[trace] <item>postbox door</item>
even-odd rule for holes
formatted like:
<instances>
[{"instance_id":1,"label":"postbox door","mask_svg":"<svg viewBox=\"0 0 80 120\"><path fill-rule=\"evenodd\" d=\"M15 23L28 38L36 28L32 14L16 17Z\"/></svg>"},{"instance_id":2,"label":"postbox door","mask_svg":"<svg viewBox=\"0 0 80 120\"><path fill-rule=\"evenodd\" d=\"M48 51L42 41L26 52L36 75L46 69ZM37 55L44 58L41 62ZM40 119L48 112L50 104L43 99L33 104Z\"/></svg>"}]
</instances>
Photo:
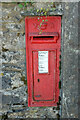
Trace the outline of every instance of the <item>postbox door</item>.
<instances>
[{"instance_id":1,"label":"postbox door","mask_svg":"<svg viewBox=\"0 0 80 120\"><path fill-rule=\"evenodd\" d=\"M55 83L56 67L56 52L54 51L34 51L33 54L33 74L34 72L33 81L33 99L39 101L37 100L44 101L55 100Z\"/></svg>"}]
</instances>

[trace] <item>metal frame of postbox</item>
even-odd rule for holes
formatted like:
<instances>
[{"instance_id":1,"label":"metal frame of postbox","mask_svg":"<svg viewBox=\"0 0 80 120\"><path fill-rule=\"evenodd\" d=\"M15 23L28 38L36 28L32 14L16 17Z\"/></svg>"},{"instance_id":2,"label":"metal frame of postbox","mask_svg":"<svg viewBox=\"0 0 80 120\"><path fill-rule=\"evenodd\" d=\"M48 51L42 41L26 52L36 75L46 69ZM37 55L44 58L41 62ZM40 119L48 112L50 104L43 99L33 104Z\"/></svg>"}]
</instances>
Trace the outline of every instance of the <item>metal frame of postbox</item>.
<instances>
[{"instance_id":1,"label":"metal frame of postbox","mask_svg":"<svg viewBox=\"0 0 80 120\"><path fill-rule=\"evenodd\" d=\"M46 106L57 106L57 103L59 99L59 73L60 75L59 66L60 57L61 39L61 17L59 16L45 16L41 17L35 16L37 17L26 17L25 20L25 25L26 43L26 52L27 70L27 74L28 92L28 105L29 107ZM48 83L46 88L45 86L46 91L46 95L48 99L47 101L43 96L43 99L39 98L37 98L35 99L34 95L35 95L37 91L35 90L40 90L37 87L40 85L34 80L35 76L40 76L41 74L41 79L43 79L44 77L48 75L48 77L45 77L45 78L49 78L49 76L50 72L53 71L53 67L54 67L54 71L50 79L51 79L50 81L47 80ZM45 74L47 73L43 73L35 72L39 69L38 66L38 51L48 51L48 71L47 75ZM50 90L49 92L50 87L47 91L47 88L49 86L49 82L51 82L50 85L51 87L52 85L53 93L52 91L51 96L54 92L53 99L49 99L48 96L50 96L49 94ZM45 90L44 89L44 87L42 87L41 86L40 91L41 91L40 93ZM39 29L41 21L42 21L41 28ZM45 84L40 84L44 86L46 85L44 81L43 83ZM45 22L42 20L47 20L45 19L49 20ZM53 96L49 97L52 98L52 97ZM50 36L52 37L47 37ZM43 90L41 89L42 88L43 88ZM49 28L50 26L50 30ZM35 67L36 65L36 69ZM53 79L53 81L51 80ZM39 95L38 97L40 97ZM53 83L53 86L52 84Z\"/></svg>"}]
</instances>

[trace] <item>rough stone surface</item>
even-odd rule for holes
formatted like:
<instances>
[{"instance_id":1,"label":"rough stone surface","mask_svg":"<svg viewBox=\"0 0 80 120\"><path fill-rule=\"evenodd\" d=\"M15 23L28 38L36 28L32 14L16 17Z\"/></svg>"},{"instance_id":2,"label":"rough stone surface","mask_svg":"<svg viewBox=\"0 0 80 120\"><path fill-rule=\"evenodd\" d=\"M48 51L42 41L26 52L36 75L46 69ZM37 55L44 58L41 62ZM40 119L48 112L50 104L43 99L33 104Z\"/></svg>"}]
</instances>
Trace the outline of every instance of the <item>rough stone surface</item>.
<instances>
[{"instance_id":1,"label":"rough stone surface","mask_svg":"<svg viewBox=\"0 0 80 120\"><path fill-rule=\"evenodd\" d=\"M39 6L39 10L42 6L42 4L38 3L32 5L29 3L26 8L19 8L18 4L16 3L0 3L0 10L2 14L2 18L0 18L0 25L2 25L0 33L0 36L2 39L0 46L0 61L2 61L0 73L0 80L1 78L0 87L0 106L2 106L2 108L0 108L0 115L7 115L8 118L57 118L60 116L57 114L60 114L62 118L77 118L78 116L78 104L77 106L78 98L78 94L77 67L78 69L77 63L78 47L77 49L78 43L77 38L78 34L77 30L78 26L78 3L56 3L54 4L55 10L54 9L52 10L53 6L52 3L44 3L43 5L45 9L50 8L50 11L48 11L47 15L62 15L62 30L61 55L61 64L62 62L61 76L60 76L62 81L61 98L62 102L61 103L61 107L60 111L58 107L31 107L33 108L28 107L27 98L27 84L26 80L27 80L26 70L26 66L25 39L25 17L29 15L33 15L31 16L38 15L42 15L42 13L37 13L36 11L38 4Z\"/></svg>"},{"instance_id":2,"label":"rough stone surface","mask_svg":"<svg viewBox=\"0 0 80 120\"><path fill-rule=\"evenodd\" d=\"M62 68L63 74L63 87L62 98L63 96L62 103L62 117L69 118L78 118L78 51L79 53L78 46L78 3L67 3L65 4L64 17L63 15L64 23L64 29L63 27L64 32L63 35L64 33L63 42L64 42L63 45L63 61L62 65L63 64Z\"/></svg>"}]
</instances>

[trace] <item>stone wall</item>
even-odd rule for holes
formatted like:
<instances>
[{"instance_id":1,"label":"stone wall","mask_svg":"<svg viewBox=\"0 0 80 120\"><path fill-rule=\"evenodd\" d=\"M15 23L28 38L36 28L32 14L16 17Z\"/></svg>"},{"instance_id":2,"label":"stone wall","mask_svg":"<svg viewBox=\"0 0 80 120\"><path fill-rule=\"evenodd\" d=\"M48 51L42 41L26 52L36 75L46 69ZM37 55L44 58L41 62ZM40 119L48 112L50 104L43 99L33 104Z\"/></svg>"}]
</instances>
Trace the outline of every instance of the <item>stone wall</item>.
<instances>
[{"instance_id":1,"label":"stone wall","mask_svg":"<svg viewBox=\"0 0 80 120\"><path fill-rule=\"evenodd\" d=\"M63 78L62 82L63 80L62 95L63 96L62 103L62 116L64 117L77 118L78 116L78 51L79 53L78 46L78 3L66 3L65 6L63 20L64 18L64 23L63 28L64 30L63 35L64 33L63 38L63 61L62 59L63 63L62 70L63 77L61 78Z\"/></svg>"},{"instance_id":2,"label":"stone wall","mask_svg":"<svg viewBox=\"0 0 80 120\"><path fill-rule=\"evenodd\" d=\"M1 84L0 91L0 95L2 99L0 101L0 106L3 106L0 110L0 114L5 118L29 118L57 118L60 116L63 118L69 118L69 117L73 118L77 118L78 116L78 110L77 99L75 99L79 96L77 95L78 91L77 70L78 66L77 65L77 61L78 47L77 49L78 40L77 42L78 36L77 30L78 26L78 3L42 3L36 3L30 4L32 3L27 3L26 9L25 7L20 8L18 3L14 3L10 2L12 3L0 3L1 12L2 14L2 18L0 18L2 29L1 27L0 35L2 39L1 38L0 50L1 48L0 54L2 62L0 74ZM40 9L44 7L45 9L49 9L49 10L46 15L62 15L62 32L61 53L61 73L60 77L62 82L62 87L60 96L61 96L61 103L62 104L57 107L28 107L27 98L27 82L26 67L25 38L25 17L27 16L42 15L41 12L36 12L36 9Z\"/></svg>"}]
</instances>

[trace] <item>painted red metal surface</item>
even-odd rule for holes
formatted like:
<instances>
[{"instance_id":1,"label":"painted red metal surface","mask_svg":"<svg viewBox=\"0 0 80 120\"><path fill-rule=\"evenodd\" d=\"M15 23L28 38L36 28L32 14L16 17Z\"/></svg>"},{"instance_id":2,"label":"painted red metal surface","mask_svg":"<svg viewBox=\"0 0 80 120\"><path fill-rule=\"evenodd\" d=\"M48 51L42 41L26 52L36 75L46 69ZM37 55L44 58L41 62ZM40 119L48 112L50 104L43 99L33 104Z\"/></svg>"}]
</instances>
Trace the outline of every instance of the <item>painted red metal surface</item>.
<instances>
[{"instance_id":1,"label":"painted red metal surface","mask_svg":"<svg viewBox=\"0 0 80 120\"><path fill-rule=\"evenodd\" d=\"M41 106L56 106L59 98L59 73L60 75L59 66L60 55L61 35L61 17L59 16L50 16L46 17L45 16L41 17L26 17L25 22L26 43L26 52L27 70L27 74L28 92L28 106L32 107ZM43 66L45 67L40 69L41 65L43 65L42 68ZM39 54L40 56L40 58L39 59ZM42 60L40 61L38 59ZM42 58L43 60L40 59ZM43 70L41 71L38 70ZM45 60L46 58L46 62ZM45 57L46 56L48 57ZM46 72L47 71L49 72Z\"/></svg>"}]
</instances>

